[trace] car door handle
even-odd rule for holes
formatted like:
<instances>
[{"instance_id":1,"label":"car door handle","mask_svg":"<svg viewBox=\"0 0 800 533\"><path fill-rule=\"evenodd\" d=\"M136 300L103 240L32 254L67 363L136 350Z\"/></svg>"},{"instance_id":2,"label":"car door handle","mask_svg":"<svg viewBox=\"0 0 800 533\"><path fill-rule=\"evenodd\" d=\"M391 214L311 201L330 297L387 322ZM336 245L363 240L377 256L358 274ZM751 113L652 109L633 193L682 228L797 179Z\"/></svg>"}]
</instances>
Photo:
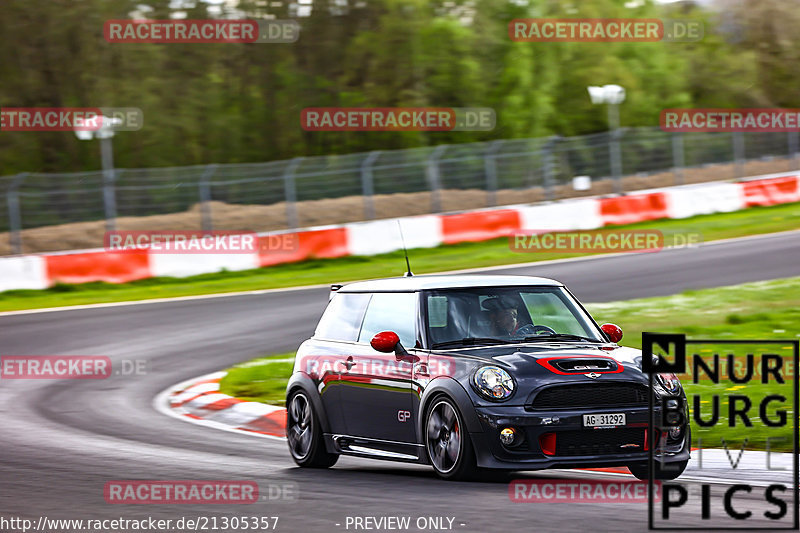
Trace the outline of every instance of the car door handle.
<instances>
[{"instance_id":1,"label":"car door handle","mask_svg":"<svg viewBox=\"0 0 800 533\"><path fill-rule=\"evenodd\" d=\"M343 361L341 360L338 362L345 366L348 371L356 364L352 356L350 356L345 360Z\"/></svg>"}]
</instances>

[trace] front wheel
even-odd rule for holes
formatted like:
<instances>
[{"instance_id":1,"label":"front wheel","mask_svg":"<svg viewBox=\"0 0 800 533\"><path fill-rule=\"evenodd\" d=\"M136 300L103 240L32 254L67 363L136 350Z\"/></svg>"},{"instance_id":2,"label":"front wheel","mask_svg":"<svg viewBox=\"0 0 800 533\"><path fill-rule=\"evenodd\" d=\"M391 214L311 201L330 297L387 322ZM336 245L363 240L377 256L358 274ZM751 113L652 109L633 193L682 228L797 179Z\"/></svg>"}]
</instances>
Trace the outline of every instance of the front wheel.
<instances>
[{"instance_id":1,"label":"front wheel","mask_svg":"<svg viewBox=\"0 0 800 533\"><path fill-rule=\"evenodd\" d=\"M311 402L303 391L294 391L287 401L287 440L290 452L294 461L301 467L322 468L327 468L334 465L338 459L338 454L331 454L326 451L320 424Z\"/></svg>"},{"instance_id":2,"label":"front wheel","mask_svg":"<svg viewBox=\"0 0 800 533\"><path fill-rule=\"evenodd\" d=\"M471 478L476 471L475 456L471 441L468 433L456 406L451 400L444 396L432 402L426 413L425 442L428 458L436 473L439 477L449 480L461 480Z\"/></svg>"},{"instance_id":3,"label":"front wheel","mask_svg":"<svg viewBox=\"0 0 800 533\"><path fill-rule=\"evenodd\" d=\"M688 460L666 464L662 467L661 462L655 459L654 470L655 475L653 479L662 480L673 480L680 476L684 472L688 465ZM649 479L648 463L642 463L628 466L630 473L640 480L644 481Z\"/></svg>"}]
</instances>

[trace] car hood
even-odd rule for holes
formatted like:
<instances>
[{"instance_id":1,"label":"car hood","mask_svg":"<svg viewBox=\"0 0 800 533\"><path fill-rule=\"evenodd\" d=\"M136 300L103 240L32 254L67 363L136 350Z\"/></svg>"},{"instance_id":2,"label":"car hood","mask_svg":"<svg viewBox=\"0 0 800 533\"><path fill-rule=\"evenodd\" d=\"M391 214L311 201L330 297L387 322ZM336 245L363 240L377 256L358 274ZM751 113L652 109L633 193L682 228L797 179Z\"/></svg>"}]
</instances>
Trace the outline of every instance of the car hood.
<instances>
[{"instance_id":1,"label":"car hood","mask_svg":"<svg viewBox=\"0 0 800 533\"><path fill-rule=\"evenodd\" d=\"M604 374L605 379L634 379L638 381L647 380L646 375L642 373L641 366L642 355L640 350L611 344L606 344L554 342L518 345L499 345L451 350L447 354L485 360L488 363L493 363L503 367L517 378L536 377L542 378L546 376L563 380L572 378L585 380L585 372L580 371L569 375L564 375L552 370L553 366L546 363L561 359L580 358L601 360L610 358L621 367L621 371L611 374Z\"/></svg>"}]
</instances>

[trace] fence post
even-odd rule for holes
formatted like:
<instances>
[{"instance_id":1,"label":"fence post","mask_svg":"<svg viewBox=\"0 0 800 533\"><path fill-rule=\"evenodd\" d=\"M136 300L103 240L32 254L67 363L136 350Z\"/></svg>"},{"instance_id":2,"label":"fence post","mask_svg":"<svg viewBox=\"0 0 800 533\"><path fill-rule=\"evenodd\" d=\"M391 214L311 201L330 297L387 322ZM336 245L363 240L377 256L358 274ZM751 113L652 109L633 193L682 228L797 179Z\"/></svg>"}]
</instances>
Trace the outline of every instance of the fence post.
<instances>
[{"instance_id":1,"label":"fence post","mask_svg":"<svg viewBox=\"0 0 800 533\"><path fill-rule=\"evenodd\" d=\"M296 186L294 176L295 171L304 159L304 157L296 157L291 160L283 174L285 198L287 206L287 224L290 229L297 229L299 226L299 221L296 203L297 201Z\"/></svg>"},{"instance_id":2,"label":"fence post","mask_svg":"<svg viewBox=\"0 0 800 533\"><path fill-rule=\"evenodd\" d=\"M732 139L733 143L733 148L735 167L735 178L741 178L744 174L743 170L744 150L745 147L744 142L744 137L742 133L738 131L733 133Z\"/></svg>"},{"instance_id":3,"label":"fence post","mask_svg":"<svg viewBox=\"0 0 800 533\"><path fill-rule=\"evenodd\" d=\"M434 150L427 160L426 171L427 180L431 191L431 209L432 213L440 213L442 209L441 196L441 185L439 167L438 163L441 156L447 149L449 145L439 145Z\"/></svg>"},{"instance_id":4,"label":"fence post","mask_svg":"<svg viewBox=\"0 0 800 533\"><path fill-rule=\"evenodd\" d=\"M683 135L679 132L674 132L672 135L673 169L673 173L675 178L675 184L679 185L683 185L685 181L683 170L685 166L684 148Z\"/></svg>"},{"instance_id":5,"label":"fence post","mask_svg":"<svg viewBox=\"0 0 800 533\"><path fill-rule=\"evenodd\" d=\"M107 231L114 231L116 228L116 218L117 214L115 192L115 179L116 171L113 164L113 151L111 137L105 137L101 139L101 153L103 173L103 193Z\"/></svg>"},{"instance_id":6,"label":"fence post","mask_svg":"<svg viewBox=\"0 0 800 533\"><path fill-rule=\"evenodd\" d=\"M22 227L21 214L19 202L18 188L28 175L28 173L22 173L17 175L9 186L7 193L7 202L9 214L9 225L10 245L11 249L14 254L22 254L22 238L21 233Z\"/></svg>"},{"instance_id":7,"label":"fence post","mask_svg":"<svg viewBox=\"0 0 800 533\"><path fill-rule=\"evenodd\" d=\"M617 194L621 194L623 190L621 182L622 171L622 167L620 147L620 139L624 133L624 129L616 128L609 132L610 137L609 141L610 159L610 164L612 176L614 183L614 192Z\"/></svg>"},{"instance_id":8,"label":"fence post","mask_svg":"<svg viewBox=\"0 0 800 533\"><path fill-rule=\"evenodd\" d=\"M374 187L372 169L372 165L380 155L382 151L372 151L367 156L362 163L361 168L362 193L364 200L364 214L365 220L371 220L375 218L374 197Z\"/></svg>"},{"instance_id":9,"label":"fence post","mask_svg":"<svg viewBox=\"0 0 800 533\"><path fill-rule=\"evenodd\" d=\"M494 207L497 203L497 195L498 181L496 159L496 153L503 143L502 139L490 142L484 157L484 163L486 180L487 196L487 203L488 207Z\"/></svg>"},{"instance_id":10,"label":"fence post","mask_svg":"<svg viewBox=\"0 0 800 533\"><path fill-rule=\"evenodd\" d=\"M543 145L541 149L543 185L545 200L554 200L555 172L555 165L554 148L561 138L560 136L551 136Z\"/></svg>"},{"instance_id":11,"label":"fence post","mask_svg":"<svg viewBox=\"0 0 800 533\"><path fill-rule=\"evenodd\" d=\"M209 180L216 171L218 165L212 164L207 166L199 181L200 213L201 211L201 229L205 232L209 232L213 230L213 218L210 204L211 200L211 196Z\"/></svg>"},{"instance_id":12,"label":"fence post","mask_svg":"<svg viewBox=\"0 0 800 533\"><path fill-rule=\"evenodd\" d=\"M798 169L798 156L800 156L800 150L798 144L798 131L794 130L788 132L788 135L787 139L789 156L791 160L791 165L794 170Z\"/></svg>"}]
</instances>

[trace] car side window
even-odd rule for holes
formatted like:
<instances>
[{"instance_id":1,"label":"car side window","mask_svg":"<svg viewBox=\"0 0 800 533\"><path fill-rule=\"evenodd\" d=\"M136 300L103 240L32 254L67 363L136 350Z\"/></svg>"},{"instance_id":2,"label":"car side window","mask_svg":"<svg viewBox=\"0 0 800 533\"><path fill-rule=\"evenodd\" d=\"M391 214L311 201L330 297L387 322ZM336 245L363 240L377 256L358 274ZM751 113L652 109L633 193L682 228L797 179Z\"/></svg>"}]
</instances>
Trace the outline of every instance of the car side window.
<instances>
[{"instance_id":1,"label":"car side window","mask_svg":"<svg viewBox=\"0 0 800 533\"><path fill-rule=\"evenodd\" d=\"M416 293L375 293L369 304L359 338L359 342L369 343L376 333L384 331L392 331L398 334L404 347L413 347L416 343L415 329L417 312L416 307Z\"/></svg>"},{"instance_id":2,"label":"car side window","mask_svg":"<svg viewBox=\"0 0 800 533\"><path fill-rule=\"evenodd\" d=\"M315 338L355 342L357 340L366 309L370 299L371 294L355 293L336 293L329 303L316 329Z\"/></svg>"}]
</instances>

